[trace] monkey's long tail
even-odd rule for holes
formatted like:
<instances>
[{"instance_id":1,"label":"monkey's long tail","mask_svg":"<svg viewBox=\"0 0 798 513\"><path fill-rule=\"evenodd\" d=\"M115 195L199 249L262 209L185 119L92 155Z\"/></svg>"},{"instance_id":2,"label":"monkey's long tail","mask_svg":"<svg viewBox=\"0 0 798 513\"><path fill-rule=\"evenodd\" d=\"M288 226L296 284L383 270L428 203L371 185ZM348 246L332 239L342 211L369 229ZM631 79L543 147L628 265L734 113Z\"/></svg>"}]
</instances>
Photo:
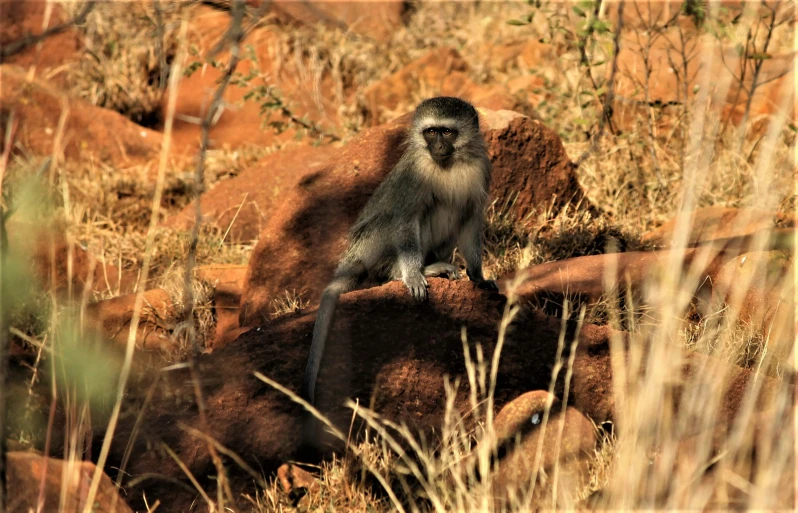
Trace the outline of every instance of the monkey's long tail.
<instances>
[{"instance_id":1,"label":"monkey's long tail","mask_svg":"<svg viewBox=\"0 0 798 513\"><path fill-rule=\"evenodd\" d=\"M314 326L311 346L301 391L302 397L311 404L315 405L315 387L328 335L334 319L335 310L341 293L333 282L322 294Z\"/></svg>"}]
</instances>

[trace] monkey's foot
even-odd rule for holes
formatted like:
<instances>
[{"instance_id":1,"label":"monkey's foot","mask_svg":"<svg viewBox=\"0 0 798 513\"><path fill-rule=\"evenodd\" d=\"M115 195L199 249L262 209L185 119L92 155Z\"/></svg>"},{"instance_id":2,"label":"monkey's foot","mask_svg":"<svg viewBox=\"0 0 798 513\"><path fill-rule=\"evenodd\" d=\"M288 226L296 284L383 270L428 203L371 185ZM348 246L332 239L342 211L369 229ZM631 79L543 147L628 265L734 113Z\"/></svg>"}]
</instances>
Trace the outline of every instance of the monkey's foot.
<instances>
[{"instance_id":1,"label":"monkey's foot","mask_svg":"<svg viewBox=\"0 0 798 513\"><path fill-rule=\"evenodd\" d=\"M439 262L429 265L424 268L424 276L429 277L442 276L440 275L446 274L450 280L456 280L460 279L459 269L453 264L442 262Z\"/></svg>"},{"instance_id":2,"label":"monkey's foot","mask_svg":"<svg viewBox=\"0 0 798 513\"><path fill-rule=\"evenodd\" d=\"M477 287L481 289L490 291L495 292L499 292L499 288L494 280L483 280L476 283Z\"/></svg>"},{"instance_id":3,"label":"monkey's foot","mask_svg":"<svg viewBox=\"0 0 798 513\"><path fill-rule=\"evenodd\" d=\"M426 289L428 284L426 279L422 273L419 273L406 277L402 280L409 290L414 298L420 301L426 300L427 295L427 291Z\"/></svg>"}]
</instances>

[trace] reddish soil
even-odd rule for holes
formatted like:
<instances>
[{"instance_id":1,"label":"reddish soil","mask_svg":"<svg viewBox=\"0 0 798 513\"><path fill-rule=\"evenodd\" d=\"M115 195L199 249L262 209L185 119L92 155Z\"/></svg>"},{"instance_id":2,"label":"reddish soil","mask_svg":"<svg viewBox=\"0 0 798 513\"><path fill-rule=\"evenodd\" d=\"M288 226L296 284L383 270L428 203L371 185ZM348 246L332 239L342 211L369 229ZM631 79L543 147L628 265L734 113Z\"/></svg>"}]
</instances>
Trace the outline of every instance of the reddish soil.
<instances>
[{"instance_id":1,"label":"reddish soil","mask_svg":"<svg viewBox=\"0 0 798 513\"><path fill-rule=\"evenodd\" d=\"M3 93L0 97L0 116L4 121L0 125L0 141L5 141L6 121L12 113L21 124L15 139L35 155L52 155L61 117L65 116L62 147L63 155L70 160L93 159L120 168L156 162L161 146L161 134L138 125L116 112L94 106L83 100L70 97L47 82L36 80L29 82L24 69L11 65L1 65L0 70L0 81L3 85Z\"/></svg>"},{"instance_id":2,"label":"reddish soil","mask_svg":"<svg viewBox=\"0 0 798 513\"><path fill-rule=\"evenodd\" d=\"M154 289L144 292L141 316L137 331L135 345L138 350L149 351L157 351L167 354L175 349L175 341L171 340L170 333L172 327L166 322L174 316L174 306L168 293L161 289ZM105 339L122 348L126 347L137 294L129 294L110 299L99 301L86 306L86 327L101 335Z\"/></svg>"},{"instance_id":3,"label":"reddish soil","mask_svg":"<svg viewBox=\"0 0 798 513\"><path fill-rule=\"evenodd\" d=\"M401 156L409 114L390 123L367 130L338 151L326 164L304 178L286 195L281 207L268 222L250 259L250 269L242 298L241 326L251 326L264 322L271 312L270 301L287 290L296 290L306 301L315 302L331 276L339 256L345 248L347 232L371 194ZM569 200L580 201L583 193L575 177L574 169L557 135L537 121L506 111L493 112L482 110L482 123L493 165L493 177L489 196L499 200L516 195L514 209L520 219L534 210L550 207L555 197L554 210Z\"/></svg>"},{"instance_id":4,"label":"reddish soil","mask_svg":"<svg viewBox=\"0 0 798 513\"><path fill-rule=\"evenodd\" d=\"M6 454L8 468L6 470L7 479L8 501L5 505L5 511L12 513L27 513L31 511L57 511L67 513L78 513L84 511L89 486L92 481L96 467L92 462L78 460L70 463L56 458L45 458L35 453L10 452ZM101 474L99 488L91 511L106 513L133 513L131 509L117 493L114 484L105 474ZM42 483L44 494L40 499L39 493ZM66 475L71 479L63 480Z\"/></svg>"},{"instance_id":5,"label":"reddish soil","mask_svg":"<svg viewBox=\"0 0 798 513\"><path fill-rule=\"evenodd\" d=\"M405 0L359 1L340 1L314 0L299 2L292 0L275 0L273 8L278 11L303 24L312 26L320 23L330 27L337 28L374 39L380 41L388 41L399 27L403 25L406 8ZM263 0L254 0L259 5Z\"/></svg>"},{"instance_id":6,"label":"reddish soil","mask_svg":"<svg viewBox=\"0 0 798 513\"><path fill-rule=\"evenodd\" d=\"M40 0L0 0L0 19L4 20L0 26L0 47L5 47L28 36L40 34L46 29L60 24L70 19L58 4L54 2L48 26L43 26L48 3ZM82 48L82 38L74 29L70 28L61 33L49 37L41 43L41 48L33 45L20 52L5 59L3 64L13 64L26 68L34 66L38 69L40 76L45 72L61 66L78 57L78 53ZM63 85L63 70L49 79Z\"/></svg>"},{"instance_id":7,"label":"reddish soil","mask_svg":"<svg viewBox=\"0 0 798 513\"><path fill-rule=\"evenodd\" d=\"M282 204L285 194L294 188L299 181L307 175L317 172L337 150L331 146L307 147L277 152L263 159L254 166L245 170L235 177L218 183L215 187L201 196L201 204L203 221L213 224L223 231L230 230L225 241L246 243L257 240L269 219ZM195 205L193 201L180 212L165 220L164 225L181 229L191 229L195 220Z\"/></svg>"},{"instance_id":8,"label":"reddish soil","mask_svg":"<svg viewBox=\"0 0 798 513\"><path fill-rule=\"evenodd\" d=\"M239 330L239 308L241 295L247 270L247 265L208 265L199 267L195 271L195 275L201 280L214 286L214 290L212 298L212 307L216 322L214 337L209 345L209 349L215 349L221 347L227 340L226 336L229 332Z\"/></svg>"},{"instance_id":9,"label":"reddish soil","mask_svg":"<svg viewBox=\"0 0 798 513\"><path fill-rule=\"evenodd\" d=\"M326 351L318 383L317 405L337 426L347 432L353 414L341 404L347 396L373 408L388 419L421 430L432 441L441 424L445 400L444 379L465 375L461 327L466 325L470 351L479 343L486 355L492 355L505 302L502 296L478 291L470 282L432 279L429 303L415 303L400 282L343 295ZM299 442L300 408L286 396L252 376L256 370L298 393L311 339L315 311L300 315L284 317L249 331L234 342L198 359L199 370L210 436L267 474L275 471L285 461L295 457ZM139 404L137 397L156 387L151 405L143 415L127 470L133 478L157 468L162 476L185 481L184 473L165 452L151 449L166 443L204 484L210 485L205 476L214 473L205 442L185 431L181 426L201 427L187 370L179 370L162 376L160 384L142 375L128 404ZM561 321L524 309L517 317L505 341L496 386L497 409L525 392L548 389ZM569 404L583 415L598 423L613 419L614 409L608 327L584 326L575 357ZM716 444L721 447L727 422L735 417L753 373L694 354L684 354L683 379L727 383L720 407ZM193 499L169 482L156 479L139 483L150 500L161 499L166 507ZM122 421L111 452L110 466L118 464L129 442L137 414L130 413ZM768 409L769 399L783 384L760 376L761 390L757 408ZM463 414L470 409L468 382L463 379L456 391L455 405ZM681 380L675 379L671 394L674 407L679 404ZM554 394L561 397L563 382L559 379ZM130 497L141 497L140 490L128 490ZM232 463L227 469L235 476L238 471ZM361 433L357 422L352 434Z\"/></svg>"}]
</instances>

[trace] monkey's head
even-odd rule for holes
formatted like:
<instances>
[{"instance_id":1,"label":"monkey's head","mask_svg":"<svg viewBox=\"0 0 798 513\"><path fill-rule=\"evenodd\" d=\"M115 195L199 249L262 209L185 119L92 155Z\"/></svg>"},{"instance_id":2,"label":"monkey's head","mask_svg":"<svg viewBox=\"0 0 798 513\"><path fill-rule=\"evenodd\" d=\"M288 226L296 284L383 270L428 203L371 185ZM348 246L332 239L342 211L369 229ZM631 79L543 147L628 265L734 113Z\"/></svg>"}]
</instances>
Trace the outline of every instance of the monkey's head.
<instances>
[{"instance_id":1,"label":"monkey's head","mask_svg":"<svg viewBox=\"0 0 798 513\"><path fill-rule=\"evenodd\" d=\"M441 167L445 167L452 163L457 157L457 153L471 143L480 140L478 113L471 104L458 98L450 97L436 97L422 101L418 106L414 115L411 131L411 144L418 149L426 148L434 161Z\"/></svg>"}]
</instances>

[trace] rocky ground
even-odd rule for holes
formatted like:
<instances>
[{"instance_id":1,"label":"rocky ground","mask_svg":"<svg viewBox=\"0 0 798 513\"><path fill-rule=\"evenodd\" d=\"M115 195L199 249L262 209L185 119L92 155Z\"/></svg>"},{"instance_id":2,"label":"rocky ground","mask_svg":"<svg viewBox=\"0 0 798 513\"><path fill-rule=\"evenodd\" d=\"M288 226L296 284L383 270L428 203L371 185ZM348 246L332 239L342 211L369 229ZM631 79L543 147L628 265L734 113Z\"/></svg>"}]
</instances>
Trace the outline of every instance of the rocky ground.
<instances>
[{"instance_id":1,"label":"rocky ground","mask_svg":"<svg viewBox=\"0 0 798 513\"><path fill-rule=\"evenodd\" d=\"M246 1L239 44L232 1L98 4L81 16L85 4L0 0L0 158L3 340L9 362L3 396L7 511L100 511L525 511L535 508L663 508L784 509L795 503L795 222L794 5L743 9L734 1L711 13L690 2L560 3L294 2ZM342 295L317 386L317 408L329 422L323 454L301 452L299 391L319 299L359 210L399 158L413 105L432 95L457 95L477 105L493 168L484 257L486 272L500 282L498 294L478 290L467 280L430 279L429 301L417 304L398 281ZM63 25L40 42L31 37Z\"/></svg>"}]
</instances>

